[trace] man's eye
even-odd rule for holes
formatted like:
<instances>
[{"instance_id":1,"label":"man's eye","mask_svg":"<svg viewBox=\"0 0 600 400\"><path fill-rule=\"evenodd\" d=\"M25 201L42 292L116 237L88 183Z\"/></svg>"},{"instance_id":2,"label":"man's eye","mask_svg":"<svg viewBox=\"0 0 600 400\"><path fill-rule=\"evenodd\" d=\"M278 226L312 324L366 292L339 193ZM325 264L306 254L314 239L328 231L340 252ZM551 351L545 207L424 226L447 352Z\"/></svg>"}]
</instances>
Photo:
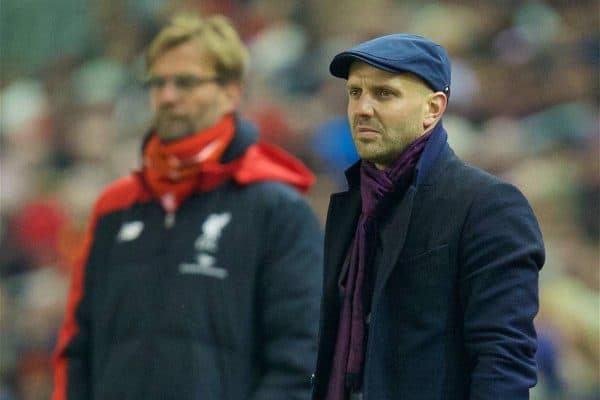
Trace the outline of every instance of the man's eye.
<instances>
[{"instance_id":1,"label":"man's eye","mask_svg":"<svg viewBox=\"0 0 600 400\"><path fill-rule=\"evenodd\" d=\"M349 95L353 97L360 95L360 89L358 88L350 88L348 91Z\"/></svg>"},{"instance_id":2,"label":"man's eye","mask_svg":"<svg viewBox=\"0 0 600 400\"><path fill-rule=\"evenodd\" d=\"M218 76L200 77L192 75L176 75L169 77L163 77L157 76L149 78L145 81L145 86L152 90L162 90L170 81L176 89L183 90L190 90L201 85L212 83L217 83L222 82Z\"/></svg>"},{"instance_id":3,"label":"man's eye","mask_svg":"<svg viewBox=\"0 0 600 400\"><path fill-rule=\"evenodd\" d=\"M387 89L381 89L378 91L378 95L381 97L388 97L393 95L394 94L391 90Z\"/></svg>"},{"instance_id":4,"label":"man's eye","mask_svg":"<svg viewBox=\"0 0 600 400\"><path fill-rule=\"evenodd\" d=\"M183 89L188 89L196 85L198 80L198 79L192 76L182 75L184 76L178 76L174 78L174 83L176 87Z\"/></svg>"}]
</instances>

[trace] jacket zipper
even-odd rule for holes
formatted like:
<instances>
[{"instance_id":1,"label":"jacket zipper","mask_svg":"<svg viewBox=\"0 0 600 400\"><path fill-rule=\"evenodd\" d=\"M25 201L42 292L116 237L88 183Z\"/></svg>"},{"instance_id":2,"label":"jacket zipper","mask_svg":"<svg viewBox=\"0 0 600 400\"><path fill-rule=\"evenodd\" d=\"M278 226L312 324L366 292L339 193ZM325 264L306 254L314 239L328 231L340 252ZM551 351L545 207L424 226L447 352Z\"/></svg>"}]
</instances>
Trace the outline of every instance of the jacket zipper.
<instances>
[{"instance_id":1,"label":"jacket zipper","mask_svg":"<svg viewBox=\"0 0 600 400\"><path fill-rule=\"evenodd\" d=\"M164 225L166 229L171 229L175 224L175 213L173 212L168 212L165 214Z\"/></svg>"}]
</instances>

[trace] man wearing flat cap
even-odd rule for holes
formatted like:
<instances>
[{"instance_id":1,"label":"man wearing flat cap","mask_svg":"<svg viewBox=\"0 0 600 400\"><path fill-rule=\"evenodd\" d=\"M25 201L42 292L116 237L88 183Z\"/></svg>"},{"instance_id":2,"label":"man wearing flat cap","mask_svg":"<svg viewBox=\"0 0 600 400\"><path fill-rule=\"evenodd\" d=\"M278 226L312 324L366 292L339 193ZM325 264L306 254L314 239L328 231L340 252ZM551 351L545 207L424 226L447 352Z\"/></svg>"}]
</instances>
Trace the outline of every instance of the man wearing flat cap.
<instances>
[{"instance_id":1,"label":"man wearing flat cap","mask_svg":"<svg viewBox=\"0 0 600 400\"><path fill-rule=\"evenodd\" d=\"M545 258L541 234L534 213L521 192L513 186L460 160L449 146L442 120L450 95L450 61L443 47L419 35L396 34L373 39L336 55L329 68L333 75L347 80L348 114L352 137L361 160L346 171L349 190L332 195L326 223L324 289L321 307L320 336L317 366L313 381L313 400L463 400L470 399L520 400L529 398L529 389L536 384L536 336L533 320L538 310L538 275Z\"/></svg>"}]
</instances>

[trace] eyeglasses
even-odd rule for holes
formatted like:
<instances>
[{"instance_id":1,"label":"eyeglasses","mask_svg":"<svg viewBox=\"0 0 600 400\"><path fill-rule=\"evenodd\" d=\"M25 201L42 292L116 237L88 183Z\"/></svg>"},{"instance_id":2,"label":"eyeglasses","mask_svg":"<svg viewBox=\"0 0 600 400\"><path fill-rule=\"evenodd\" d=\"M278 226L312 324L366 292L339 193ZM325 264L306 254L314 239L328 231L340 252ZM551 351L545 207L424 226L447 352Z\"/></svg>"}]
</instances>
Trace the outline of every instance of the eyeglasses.
<instances>
[{"instance_id":1,"label":"eyeglasses","mask_svg":"<svg viewBox=\"0 0 600 400\"><path fill-rule=\"evenodd\" d=\"M157 76L148 78L144 83L145 87L152 90L159 90L165 87L165 86L170 80L176 89L184 91L189 90L208 83L221 82L221 78L217 76L213 77L199 77L192 75L173 75L175 76L167 77Z\"/></svg>"}]
</instances>

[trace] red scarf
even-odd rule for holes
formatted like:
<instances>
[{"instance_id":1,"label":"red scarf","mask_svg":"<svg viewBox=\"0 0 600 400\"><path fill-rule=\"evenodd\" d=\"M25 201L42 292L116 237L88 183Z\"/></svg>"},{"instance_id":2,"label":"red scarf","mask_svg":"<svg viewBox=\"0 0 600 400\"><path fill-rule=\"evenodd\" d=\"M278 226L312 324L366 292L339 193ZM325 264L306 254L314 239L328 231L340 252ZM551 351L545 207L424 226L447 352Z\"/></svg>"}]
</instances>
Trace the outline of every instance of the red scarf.
<instances>
[{"instance_id":1,"label":"red scarf","mask_svg":"<svg viewBox=\"0 0 600 400\"><path fill-rule=\"evenodd\" d=\"M157 134L153 134L145 146L143 160L144 164L143 173L146 182L168 212L174 212L185 199L198 188L204 168L211 163L217 163L234 136L234 116L228 115L212 127L180 140L168 143L163 143Z\"/></svg>"},{"instance_id":2,"label":"red scarf","mask_svg":"<svg viewBox=\"0 0 600 400\"><path fill-rule=\"evenodd\" d=\"M264 143L251 145L241 157L226 164L221 164L220 159L235 135L235 124L233 115L227 115L213 127L193 135L171 143L163 143L154 132L144 148L144 162L141 177L152 192L160 201L165 211L174 212L192 193L210 191L226 180L232 178L238 183L243 185L264 180L275 180L291 184L304 193L314 182L314 176L301 162L277 147Z\"/></svg>"}]
</instances>

